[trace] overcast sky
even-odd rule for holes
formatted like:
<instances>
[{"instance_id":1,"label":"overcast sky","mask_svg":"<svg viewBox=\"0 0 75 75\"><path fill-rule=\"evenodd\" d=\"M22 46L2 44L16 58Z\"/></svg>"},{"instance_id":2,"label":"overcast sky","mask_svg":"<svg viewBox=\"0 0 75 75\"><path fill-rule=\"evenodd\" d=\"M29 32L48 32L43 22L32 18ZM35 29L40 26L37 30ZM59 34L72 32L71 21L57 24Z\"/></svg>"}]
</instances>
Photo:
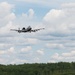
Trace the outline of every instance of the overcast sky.
<instances>
[{"instance_id":1,"label":"overcast sky","mask_svg":"<svg viewBox=\"0 0 75 75\"><path fill-rule=\"evenodd\" d=\"M32 63L42 63L55 62L59 62L61 61L66 62L70 62L75 61L75 0L10 0L0 0L0 64L15 64ZM20 34L16 32L12 31L9 30L12 29L16 29L24 27L26 28L31 25L32 29L43 28L45 28L45 30L42 30L35 33L22 33Z\"/></svg>"}]
</instances>

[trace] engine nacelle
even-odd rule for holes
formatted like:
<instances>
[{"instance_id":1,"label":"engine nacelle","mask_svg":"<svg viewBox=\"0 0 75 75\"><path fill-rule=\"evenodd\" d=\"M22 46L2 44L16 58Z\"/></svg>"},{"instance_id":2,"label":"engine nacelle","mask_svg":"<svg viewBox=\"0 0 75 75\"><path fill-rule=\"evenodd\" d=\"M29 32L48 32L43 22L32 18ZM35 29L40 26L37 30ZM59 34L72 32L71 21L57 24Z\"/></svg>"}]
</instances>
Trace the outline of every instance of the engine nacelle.
<instances>
[{"instance_id":1,"label":"engine nacelle","mask_svg":"<svg viewBox=\"0 0 75 75\"><path fill-rule=\"evenodd\" d=\"M25 27L23 27L22 30L25 30Z\"/></svg>"}]
</instances>

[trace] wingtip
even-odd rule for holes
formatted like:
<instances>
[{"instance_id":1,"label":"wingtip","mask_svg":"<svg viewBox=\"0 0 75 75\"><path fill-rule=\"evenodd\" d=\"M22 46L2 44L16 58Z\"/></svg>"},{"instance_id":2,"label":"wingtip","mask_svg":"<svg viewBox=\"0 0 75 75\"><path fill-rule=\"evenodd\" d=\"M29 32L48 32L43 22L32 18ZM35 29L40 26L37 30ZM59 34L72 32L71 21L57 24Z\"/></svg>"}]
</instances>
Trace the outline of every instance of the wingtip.
<instances>
[{"instance_id":1,"label":"wingtip","mask_svg":"<svg viewBox=\"0 0 75 75\"><path fill-rule=\"evenodd\" d=\"M44 29L46 28L41 28Z\"/></svg>"},{"instance_id":2,"label":"wingtip","mask_svg":"<svg viewBox=\"0 0 75 75\"><path fill-rule=\"evenodd\" d=\"M12 29L9 30L12 31Z\"/></svg>"}]
</instances>

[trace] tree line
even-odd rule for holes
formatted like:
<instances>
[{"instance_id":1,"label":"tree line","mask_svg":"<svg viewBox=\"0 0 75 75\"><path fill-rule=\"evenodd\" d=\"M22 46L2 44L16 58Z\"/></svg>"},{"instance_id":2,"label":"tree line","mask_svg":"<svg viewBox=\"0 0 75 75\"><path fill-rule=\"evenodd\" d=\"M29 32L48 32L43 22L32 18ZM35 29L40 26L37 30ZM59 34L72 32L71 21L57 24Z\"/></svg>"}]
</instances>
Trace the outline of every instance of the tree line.
<instances>
[{"instance_id":1,"label":"tree line","mask_svg":"<svg viewBox=\"0 0 75 75\"><path fill-rule=\"evenodd\" d=\"M0 64L0 75L75 75L75 62L70 62L72 63L66 62L60 62L56 63L33 63L31 64L27 63L21 64L15 65L17 64L11 65L13 64L8 65L4 65Z\"/></svg>"}]
</instances>

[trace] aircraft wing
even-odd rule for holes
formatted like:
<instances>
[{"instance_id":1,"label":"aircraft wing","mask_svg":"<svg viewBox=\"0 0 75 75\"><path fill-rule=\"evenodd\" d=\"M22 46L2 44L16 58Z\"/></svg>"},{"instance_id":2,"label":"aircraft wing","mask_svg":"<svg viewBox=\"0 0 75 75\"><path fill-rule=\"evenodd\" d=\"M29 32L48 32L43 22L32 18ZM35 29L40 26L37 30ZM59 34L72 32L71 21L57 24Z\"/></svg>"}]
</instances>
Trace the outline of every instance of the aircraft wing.
<instances>
[{"instance_id":1,"label":"aircraft wing","mask_svg":"<svg viewBox=\"0 0 75 75\"><path fill-rule=\"evenodd\" d=\"M30 31L35 32L46 28L41 28L39 29L32 30Z\"/></svg>"},{"instance_id":2,"label":"aircraft wing","mask_svg":"<svg viewBox=\"0 0 75 75\"><path fill-rule=\"evenodd\" d=\"M9 29L12 31L18 31L20 30L14 29Z\"/></svg>"}]
</instances>

